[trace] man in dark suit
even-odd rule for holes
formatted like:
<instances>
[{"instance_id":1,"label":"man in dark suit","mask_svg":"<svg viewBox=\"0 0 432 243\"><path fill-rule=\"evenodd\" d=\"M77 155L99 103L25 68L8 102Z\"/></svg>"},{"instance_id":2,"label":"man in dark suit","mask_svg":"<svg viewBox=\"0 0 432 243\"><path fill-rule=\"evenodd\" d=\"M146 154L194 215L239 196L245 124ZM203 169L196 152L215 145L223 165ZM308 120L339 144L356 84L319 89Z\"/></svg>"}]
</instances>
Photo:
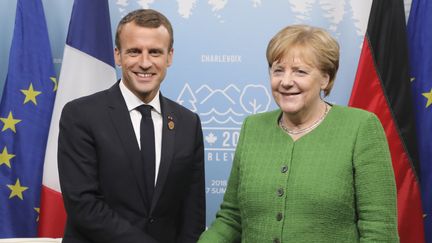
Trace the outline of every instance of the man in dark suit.
<instances>
[{"instance_id":1,"label":"man in dark suit","mask_svg":"<svg viewBox=\"0 0 432 243\"><path fill-rule=\"evenodd\" d=\"M107 90L69 102L64 108L61 116L58 152L59 173L64 202L68 217L63 242L70 243L110 242L127 243L195 243L205 227L205 196L203 139L200 121L197 115L161 95L159 90L167 69L172 64L173 50L173 32L169 20L157 11L147 9L131 12L121 20L118 26L116 36L115 61L122 69L122 79Z\"/></svg>"}]
</instances>

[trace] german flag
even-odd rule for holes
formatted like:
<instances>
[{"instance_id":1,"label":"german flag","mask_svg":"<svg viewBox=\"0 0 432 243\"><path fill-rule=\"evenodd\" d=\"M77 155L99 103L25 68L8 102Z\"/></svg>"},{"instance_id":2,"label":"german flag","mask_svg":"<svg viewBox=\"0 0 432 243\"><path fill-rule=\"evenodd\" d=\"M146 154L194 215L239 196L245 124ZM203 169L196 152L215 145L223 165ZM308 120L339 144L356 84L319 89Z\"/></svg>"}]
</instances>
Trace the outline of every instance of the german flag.
<instances>
[{"instance_id":1,"label":"german flag","mask_svg":"<svg viewBox=\"0 0 432 243\"><path fill-rule=\"evenodd\" d=\"M397 187L398 199L398 228L401 243L424 243L424 234L421 199L419 184L419 167L416 143L414 114L411 101L411 91L409 73L408 52L404 6L403 0L374 0L372 5L357 72L349 104L351 106L361 108L375 113L379 118L385 130L389 144Z\"/></svg>"}]
</instances>

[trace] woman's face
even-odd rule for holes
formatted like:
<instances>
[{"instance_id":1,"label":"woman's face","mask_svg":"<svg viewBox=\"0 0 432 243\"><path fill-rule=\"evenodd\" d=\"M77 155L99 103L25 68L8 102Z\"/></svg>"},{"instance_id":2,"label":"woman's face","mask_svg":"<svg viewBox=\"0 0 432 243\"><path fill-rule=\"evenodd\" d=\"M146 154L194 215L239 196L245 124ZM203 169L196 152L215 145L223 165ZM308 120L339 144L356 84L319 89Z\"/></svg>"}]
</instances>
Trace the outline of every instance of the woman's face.
<instances>
[{"instance_id":1,"label":"woman's face","mask_svg":"<svg viewBox=\"0 0 432 243\"><path fill-rule=\"evenodd\" d=\"M286 55L278 62L273 63L270 72L272 94L276 102L283 112L289 115L306 114L314 110L320 102L320 91L326 87L329 82L329 74L324 74L312 64L313 60L306 60L305 55L300 56L292 52Z\"/></svg>"}]
</instances>

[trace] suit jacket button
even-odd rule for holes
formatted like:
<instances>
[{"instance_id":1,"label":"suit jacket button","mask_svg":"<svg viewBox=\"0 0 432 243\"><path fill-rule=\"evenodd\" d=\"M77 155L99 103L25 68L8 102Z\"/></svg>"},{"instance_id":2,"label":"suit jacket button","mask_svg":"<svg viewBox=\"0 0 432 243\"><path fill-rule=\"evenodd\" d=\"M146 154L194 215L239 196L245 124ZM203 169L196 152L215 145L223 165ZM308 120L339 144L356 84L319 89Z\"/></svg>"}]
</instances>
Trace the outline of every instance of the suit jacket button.
<instances>
[{"instance_id":1,"label":"suit jacket button","mask_svg":"<svg viewBox=\"0 0 432 243\"><path fill-rule=\"evenodd\" d=\"M148 222L149 220L149 223L154 223L156 220L153 218L149 218Z\"/></svg>"}]
</instances>

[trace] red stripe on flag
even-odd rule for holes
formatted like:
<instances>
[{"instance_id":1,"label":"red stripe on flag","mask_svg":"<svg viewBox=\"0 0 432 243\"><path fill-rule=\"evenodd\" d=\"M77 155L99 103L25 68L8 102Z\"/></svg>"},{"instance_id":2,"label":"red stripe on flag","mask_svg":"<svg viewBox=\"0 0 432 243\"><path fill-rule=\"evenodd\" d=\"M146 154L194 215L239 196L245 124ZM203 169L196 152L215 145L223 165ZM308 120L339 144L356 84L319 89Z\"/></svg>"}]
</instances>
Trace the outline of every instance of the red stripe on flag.
<instances>
[{"instance_id":1,"label":"red stripe on flag","mask_svg":"<svg viewBox=\"0 0 432 243\"><path fill-rule=\"evenodd\" d=\"M375 113L379 118L384 128L388 140L397 187L398 196L397 200L398 206L398 228L401 243L410 243L414 242L419 243L424 242L424 230L422 226L422 216L419 185L412 168L405 149L400 137L394 121L391 109L389 107L387 99L384 94L382 86L376 70L367 38L365 38L354 85L349 103L350 106L361 108Z\"/></svg>"},{"instance_id":2,"label":"red stripe on flag","mask_svg":"<svg viewBox=\"0 0 432 243\"><path fill-rule=\"evenodd\" d=\"M42 186L41 199L41 208L39 220L38 231L38 237L44 237L61 238L63 237L66 219L66 213L64 207L61 193L51 189L45 186Z\"/></svg>"}]
</instances>

